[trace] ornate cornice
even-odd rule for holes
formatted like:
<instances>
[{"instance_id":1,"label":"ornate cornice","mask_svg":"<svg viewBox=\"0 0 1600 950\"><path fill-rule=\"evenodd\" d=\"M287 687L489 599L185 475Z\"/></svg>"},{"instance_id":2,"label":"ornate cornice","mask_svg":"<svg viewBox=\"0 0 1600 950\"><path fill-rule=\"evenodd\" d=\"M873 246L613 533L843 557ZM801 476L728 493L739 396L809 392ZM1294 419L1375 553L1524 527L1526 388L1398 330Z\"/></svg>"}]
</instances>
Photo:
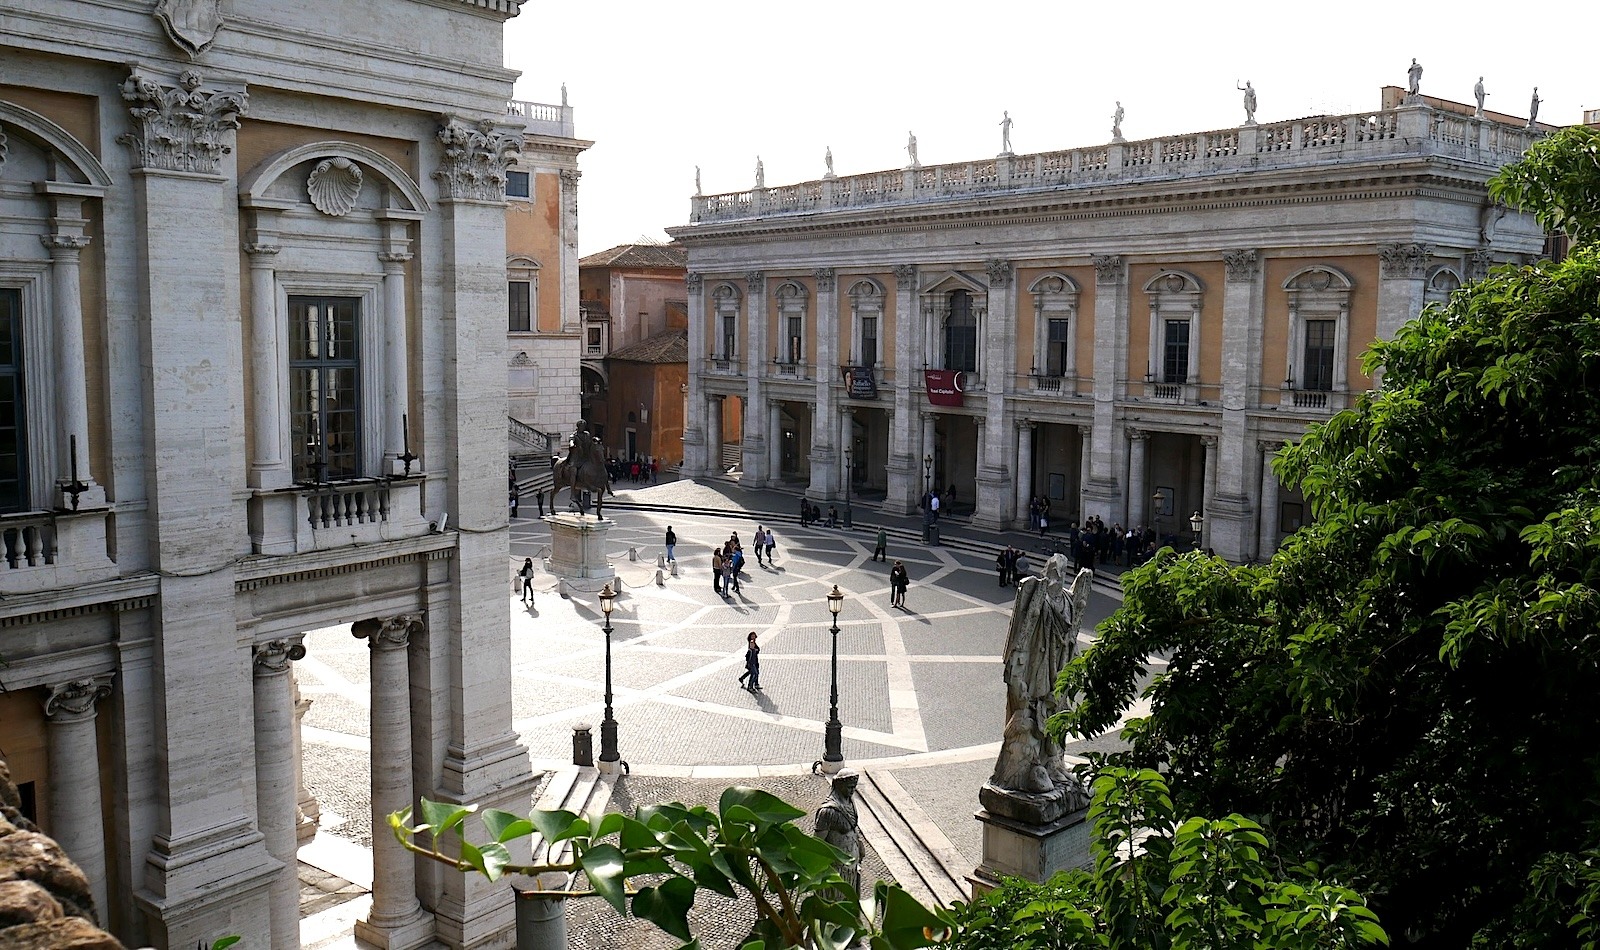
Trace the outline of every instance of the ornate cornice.
<instances>
[{"instance_id":1,"label":"ornate cornice","mask_svg":"<svg viewBox=\"0 0 1600 950\"><path fill-rule=\"evenodd\" d=\"M1378 252L1381 264L1381 276L1385 278L1423 278L1433 254L1431 245L1421 243L1390 243L1379 245Z\"/></svg>"},{"instance_id":2,"label":"ornate cornice","mask_svg":"<svg viewBox=\"0 0 1600 950\"><path fill-rule=\"evenodd\" d=\"M815 268L814 275L817 293L830 293L836 290L836 273L835 268L829 267Z\"/></svg>"},{"instance_id":3,"label":"ornate cornice","mask_svg":"<svg viewBox=\"0 0 1600 950\"><path fill-rule=\"evenodd\" d=\"M394 616L371 620L358 621L352 625L352 635L359 639L366 639L371 650L403 649L407 646L410 636L422 629L423 623L421 614L401 614Z\"/></svg>"},{"instance_id":4,"label":"ornate cornice","mask_svg":"<svg viewBox=\"0 0 1600 950\"><path fill-rule=\"evenodd\" d=\"M198 71L184 70L174 87L134 70L121 86L121 96L134 105L129 109L134 129L117 137L116 141L130 147L134 168L220 174L222 156L233 149L225 139L240 126L239 118L247 114L248 96L244 91L202 90L203 80Z\"/></svg>"},{"instance_id":5,"label":"ornate cornice","mask_svg":"<svg viewBox=\"0 0 1600 950\"><path fill-rule=\"evenodd\" d=\"M491 120L483 120L471 125L450 117L443 117L444 124L438 133L438 138L445 148L439 168L431 174L439 183L442 197L446 200L473 200L505 202L506 165L521 151L523 139L520 131L495 125Z\"/></svg>"},{"instance_id":6,"label":"ornate cornice","mask_svg":"<svg viewBox=\"0 0 1600 950\"><path fill-rule=\"evenodd\" d=\"M1117 283L1124 277L1126 269L1125 260L1121 255L1093 255L1092 261L1096 274L1096 283Z\"/></svg>"},{"instance_id":7,"label":"ornate cornice","mask_svg":"<svg viewBox=\"0 0 1600 950\"><path fill-rule=\"evenodd\" d=\"M989 285L995 288L1003 288L1010 285L1013 275L1013 266L1011 261L996 259L985 262Z\"/></svg>"},{"instance_id":8,"label":"ornate cornice","mask_svg":"<svg viewBox=\"0 0 1600 950\"><path fill-rule=\"evenodd\" d=\"M306 649L299 641L288 639L277 639L253 646L253 668L257 676L285 673L289 671L291 662L301 659L306 655Z\"/></svg>"},{"instance_id":9,"label":"ornate cornice","mask_svg":"<svg viewBox=\"0 0 1600 950\"><path fill-rule=\"evenodd\" d=\"M1253 280L1259 272L1259 252L1255 249L1240 249L1232 251L1225 252L1223 258L1226 268L1227 280L1231 282L1240 282Z\"/></svg>"},{"instance_id":10,"label":"ornate cornice","mask_svg":"<svg viewBox=\"0 0 1600 950\"><path fill-rule=\"evenodd\" d=\"M47 687L47 694L43 704L45 716L54 722L75 722L94 718L96 704L112 691L113 673L95 675Z\"/></svg>"}]
</instances>

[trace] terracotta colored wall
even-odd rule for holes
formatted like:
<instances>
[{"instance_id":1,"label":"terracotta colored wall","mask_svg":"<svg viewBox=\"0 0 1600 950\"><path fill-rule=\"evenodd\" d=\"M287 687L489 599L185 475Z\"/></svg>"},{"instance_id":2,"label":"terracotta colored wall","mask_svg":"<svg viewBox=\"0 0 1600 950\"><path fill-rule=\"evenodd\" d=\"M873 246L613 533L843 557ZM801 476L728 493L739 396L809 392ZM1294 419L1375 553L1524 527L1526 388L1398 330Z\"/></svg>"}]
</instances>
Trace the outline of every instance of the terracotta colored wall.
<instances>
[{"instance_id":1,"label":"terracotta colored wall","mask_svg":"<svg viewBox=\"0 0 1600 950\"><path fill-rule=\"evenodd\" d=\"M1349 359L1347 375L1351 392L1371 390L1372 380L1361 372L1362 357L1376 336L1378 288L1380 263L1375 254L1340 260L1339 265L1351 278L1353 283L1349 323Z\"/></svg>"},{"instance_id":2,"label":"terracotta colored wall","mask_svg":"<svg viewBox=\"0 0 1600 950\"><path fill-rule=\"evenodd\" d=\"M525 201L514 199L509 203L506 219L507 256L524 256L537 261L541 267L539 275L537 329L542 332L555 332L561 330L561 277L560 179L558 173L530 173L530 199Z\"/></svg>"},{"instance_id":3,"label":"terracotta colored wall","mask_svg":"<svg viewBox=\"0 0 1600 950\"><path fill-rule=\"evenodd\" d=\"M42 115L63 128L98 158L105 158L100 148L97 103L94 97L0 84L0 98Z\"/></svg>"},{"instance_id":4,"label":"terracotta colored wall","mask_svg":"<svg viewBox=\"0 0 1600 950\"><path fill-rule=\"evenodd\" d=\"M414 181L420 181L415 143L409 140L374 136L247 119L236 134L235 150L241 178L247 177L258 164L287 149L312 142L334 139L368 147L390 159L407 171Z\"/></svg>"},{"instance_id":5,"label":"terracotta colored wall","mask_svg":"<svg viewBox=\"0 0 1600 950\"><path fill-rule=\"evenodd\" d=\"M39 809L40 826L46 833L50 832L46 804L49 800L48 767L45 726L39 695L32 690L10 693L0 693L0 749L4 750L15 785L34 782Z\"/></svg>"}]
</instances>

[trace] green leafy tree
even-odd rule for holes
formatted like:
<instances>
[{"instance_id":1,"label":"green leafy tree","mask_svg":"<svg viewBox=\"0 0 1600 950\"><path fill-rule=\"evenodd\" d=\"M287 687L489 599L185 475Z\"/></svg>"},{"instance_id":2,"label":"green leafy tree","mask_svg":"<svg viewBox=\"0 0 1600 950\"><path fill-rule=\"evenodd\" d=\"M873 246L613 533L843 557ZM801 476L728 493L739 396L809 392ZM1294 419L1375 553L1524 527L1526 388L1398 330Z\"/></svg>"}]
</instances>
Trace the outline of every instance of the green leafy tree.
<instances>
[{"instance_id":1,"label":"green leafy tree","mask_svg":"<svg viewBox=\"0 0 1600 950\"><path fill-rule=\"evenodd\" d=\"M1148 687L1152 713L1125 730L1131 748L1111 759L1132 766L1162 764L1181 813L1241 812L1270 829L1286 855L1322 864L1370 897L1392 930L1418 945L1458 948L1477 938L1486 945L1577 946L1600 901L1593 880L1575 869L1593 866L1600 767L1600 345L1600 250L1581 242L1564 262L1498 270L1428 310L1366 356L1368 373L1383 367L1383 387L1288 447L1274 463L1281 478L1300 487L1315 517L1263 566L1231 568L1218 560L1166 551L1124 579L1124 605L1101 628L1100 641L1064 669L1060 686L1079 701L1051 721L1056 733L1094 734L1112 727L1139 695L1147 656L1162 655L1169 665ZM1582 238L1600 236L1598 135L1569 129L1542 142L1490 185L1495 194ZM1559 916L1543 902L1565 901Z\"/></svg>"}]
</instances>

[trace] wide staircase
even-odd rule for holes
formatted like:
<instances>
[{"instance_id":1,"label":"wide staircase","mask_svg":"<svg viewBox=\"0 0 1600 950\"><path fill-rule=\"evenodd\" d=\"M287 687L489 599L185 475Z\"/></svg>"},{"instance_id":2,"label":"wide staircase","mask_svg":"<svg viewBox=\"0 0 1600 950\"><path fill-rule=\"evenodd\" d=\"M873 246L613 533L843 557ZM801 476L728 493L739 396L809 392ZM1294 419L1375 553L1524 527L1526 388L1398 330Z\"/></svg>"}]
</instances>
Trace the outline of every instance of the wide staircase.
<instances>
[{"instance_id":1,"label":"wide staircase","mask_svg":"<svg viewBox=\"0 0 1600 950\"><path fill-rule=\"evenodd\" d=\"M947 907L958 901L970 901L970 891L965 878L970 865L889 771L862 772L856 795L860 831L896 882L911 895L926 905L938 904Z\"/></svg>"},{"instance_id":2,"label":"wide staircase","mask_svg":"<svg viewBox=\"0 0 1600 950\"><path fill-rule=\"evenodd\" d=\"M517 477L516 482L519 498L554 489L553 460L561 441L558 435L543 432L508 415L509 459L515 466Z\"/></svg>"}]
</instances>

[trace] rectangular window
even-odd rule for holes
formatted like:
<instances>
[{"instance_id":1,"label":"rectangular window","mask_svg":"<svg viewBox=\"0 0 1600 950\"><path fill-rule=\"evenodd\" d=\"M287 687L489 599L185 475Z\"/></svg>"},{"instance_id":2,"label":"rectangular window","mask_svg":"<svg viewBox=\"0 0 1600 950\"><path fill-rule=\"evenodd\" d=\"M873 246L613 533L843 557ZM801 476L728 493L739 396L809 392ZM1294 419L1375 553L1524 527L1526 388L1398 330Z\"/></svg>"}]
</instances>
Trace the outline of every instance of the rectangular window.
<instances>
[{"instance_id":1,"label":"rectangular window","mask_svg":"<svg viewBox=\"0 0 1600 950\"><path fill-rule=\"evenodd\" d=\"M509 317L507 329L511 332L532 332L532 284L528 281L514 280L508 282Z\"/></svg>"},{"instance_id":2,"label":"rectangular window","mask_svg":"<svg viewBox=\"0 0 1600 950\"><path fill-rule=\"evenodd\" d=\"M737 328L737 315L731 313L722 315L722 347L721 358L726 359L732 359L736 357Z\"/></svg>"},{"instance_id":3,"label":"rectangular window","mask_svg":"<svg viewBox=\"0 0 1600 950\"><path fill-rule=\"evenodd\" d=\"M973 311L971 295L965 291L954 291L949 296L949 311L945 331L945 369L966 372L976 372L977 336L976 316Z\"/></svg>"},{"instance_id":4,"label":"rectangular window","mask_svg":"<svg viewBox=\"0 0 1600 950\"><path fill-rule=\"evenodd\" d=\"M28 509L26 467L26 450L21 329L21 293L14 289L0 289L0 511L19 511Z\"/></svg>"},{"instance_id":5,"label":"rectangular window","mask_svg":"<svg viewBox=\"0 0 1600 950\"><path fill-rule=\"evenodd\" d=\"M874 317L864 317L861 321L861 354L860 365L870 368L875 366L878 361L878 319Z\"/></svg>"},{"instance_id":6,"label":"rectangular window","mask_svg":"<svg viewBox=\"0 0 1600 950\"><path fill-rule=\"evenodd\" d=\"M1162 371L1162 382L1170 384L1186 384L1189 359L1189 336L1190 324L1188 320L1166 320L1165 325L1165 334Z\"/></svg>"},{"instance_id":7,"label":"rectangular window","mask_svg":"<svg viewBox=\"0 0 1600 950\"><path fill-rule=\"evenodd\" d=\"M530 197L530 173L525 171L507 171L506 192L507 197L524 198Z\"/></svg>"},{"instance_id":8,"label":"rectangular window","mask_svg":"<svg viewBox=\"0 0 1600 950\"><path fill-rule=\"evenodd\" d=\"M587 341L586 346L588 355L600 355L602 350L602 330L598 327L590 327L587 331Z\"/></svg>"},{"instance_id":9,"label":"rectangular window","mask_svg":"<svg viewBox=\"0 0 1600 950\"><path fill-rule=\"evenodd\" d=\"M1317 391L1331 391L1333 387L1335 320L1306 320L1304 324L1305 343L1302 382L1302 389Z\"/></svg>"},{"instance_id":10,"label":"rectangular window","mask_svg":"<svg viewBox=\"0 0 1600 950\"><path fill-rule=\"evenodd\" d=\"M1053 377L1061 377L1067 375L1072 368L1067 365L1069 321L1065 319L1049 319L1047 327L1046 375Z\"/></svg>"},{"instance_id":11,"label":"rectangular window","mask_svg":"<svg viewBox=\"0 0 1600 950\"><path fill-rule=\"evenodd\" d=\"M360 476L359 327L359 297L290 296L289 305L290 405L294 479L299 482L320 482Z\"/></svg>"},{"instance_id":12,"label":"rectangular window","mask_svg":"<svg viewBox=\"0 0 1600 950\"><path fill-rule=\"evenodd\" d=\"M802 318L790 315L787 319L787 337L788 341L787 362L794 364L802 363L804 358L802 330L803 325Z\"/></svg>"}]
</instances>

